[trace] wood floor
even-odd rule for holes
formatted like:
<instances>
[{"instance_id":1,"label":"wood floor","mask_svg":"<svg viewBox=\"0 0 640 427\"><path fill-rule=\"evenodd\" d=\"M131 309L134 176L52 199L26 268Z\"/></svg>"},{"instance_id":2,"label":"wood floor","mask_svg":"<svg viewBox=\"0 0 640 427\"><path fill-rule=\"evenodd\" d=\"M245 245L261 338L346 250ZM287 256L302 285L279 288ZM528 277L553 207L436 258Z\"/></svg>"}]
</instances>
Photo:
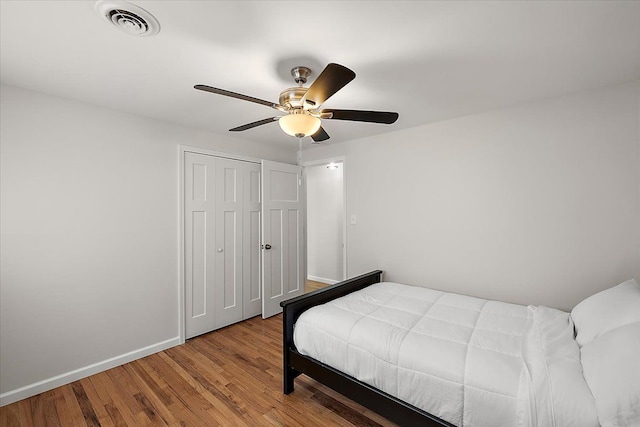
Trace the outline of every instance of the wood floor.
<instances>
[{"instance_id":1,"label":"wood floor","mask_svg":"<svg viewBox=\"0 0 640 427\"><path fill-rule=\"evenodd\" d=\"M281 319L280 315L264 320L258 317L191 339L184 345L175 347L35 396L0 408L0 426L166 426L393 426L390 422L303 375L296 379L296 390L287 397L282 392Z\"/></svg>"},{"instance_id":2,"label":"wood floor","mask_svg":"<svg viewBox=\"0 0 640 427\"><path fill-rule=\"evenodd\" d=\"M328 284L307 279L305 283L305 293L308 293L313 291L319 289L329 286Z\"/></svg>"}]
</instances>

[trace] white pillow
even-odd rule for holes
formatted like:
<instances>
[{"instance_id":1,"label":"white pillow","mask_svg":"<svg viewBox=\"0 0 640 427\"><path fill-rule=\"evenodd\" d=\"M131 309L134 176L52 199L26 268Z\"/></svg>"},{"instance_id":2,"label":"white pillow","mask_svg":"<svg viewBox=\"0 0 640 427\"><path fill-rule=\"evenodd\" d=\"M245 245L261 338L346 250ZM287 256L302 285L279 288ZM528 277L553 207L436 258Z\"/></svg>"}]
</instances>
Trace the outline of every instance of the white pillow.
<instances>
[{"instance_id":1,"label":"white pillow","mask_svg":"<svg viewBox=\"0 0 640 427\"><path fill-rule=\"evenodd\" d=\"M584 346L601 335L616 328L635 322L640 322L640 285L632 279L614 287L600 292L587 298L581 302L570 312L576 331L576 340L580 346Z\"/></svg>"},{"instance_id":2,"label":"white pillow","mask_svg":"<svg viewBox=\"0 0 640 427\"><path fill-rule=\"evenodd\" d=\"M581 348L581 355L584 377L595 399L597 415L600 423L603 427L612 426L640 426L640 321L613 330L601 336Z\"/></svg>"}]
</instances>

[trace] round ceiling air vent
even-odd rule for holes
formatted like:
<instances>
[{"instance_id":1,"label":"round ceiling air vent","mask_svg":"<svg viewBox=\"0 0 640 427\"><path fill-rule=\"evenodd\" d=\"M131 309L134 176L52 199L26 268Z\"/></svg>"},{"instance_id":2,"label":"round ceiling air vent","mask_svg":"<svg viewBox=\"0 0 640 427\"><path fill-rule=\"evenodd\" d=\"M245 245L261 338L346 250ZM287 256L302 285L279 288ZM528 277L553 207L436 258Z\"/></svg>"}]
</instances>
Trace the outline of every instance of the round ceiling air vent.
<instances>
[{"instance_id":1,"label":"round ceiling air vent","mask_svg":"<svg viewBox=\"0 0 640 427\"><path fill-rule=\"evenodd\" d=\"M157 34L160 30L160 26L156 18L144 9L133 4L123 1L105 1L101 0L96 3L96 10L107 21L121 30L131 35L142 36L151 36Z\"/></svg>"}]
</instances>

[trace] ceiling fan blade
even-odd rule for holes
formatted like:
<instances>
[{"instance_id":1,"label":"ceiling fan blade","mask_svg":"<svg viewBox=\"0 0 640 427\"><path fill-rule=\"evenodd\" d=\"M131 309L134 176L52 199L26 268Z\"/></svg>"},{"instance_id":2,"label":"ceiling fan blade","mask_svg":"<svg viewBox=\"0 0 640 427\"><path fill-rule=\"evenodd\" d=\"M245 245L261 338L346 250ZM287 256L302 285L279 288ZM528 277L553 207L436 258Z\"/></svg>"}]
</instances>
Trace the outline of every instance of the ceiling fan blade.
<instances>
[{"instance_id":1,"label":"ceiling fan blade","mask_svg":"<svg viewBox=\"0 0 640 427\"><path fill-rule=\"evenodd\" d=\"M323 128L324 127L320 127L318 131L315 134L311 135L312 138L314 142L319 142L324 141L329 139L330 137Z\"/></svg>"},{"instance_id":2,"label":"ceiling fan blade","mask_svg":"<svg viewBox=\"0 0 640 427\"><path fill-rule=\"evenodd\" d=\"M351 70L339 64L329 63L309 88L302 100L308 103L315 107L318 107L334 94L355 78L356 74Z\"/></svg>"},{"instance_id":3,"label":"ceiling fan blade","mask_svg":"<svg viewBox=\"0 0 640 427\"><path fill-rule=\"evenodd\" d=\"M265 119L264 119L233 128L229 130L234 132L247 130L252 128L266 124L277 121L280 117L273 117Z\"/></svg>"},{"instance_id":4,"label":"ceiling fan blade","mask_svg":"<svg viewBox=\"0 0 640 427\"><path fill-rule=\"evenodd\" d=\"M194 88L200 90L217 94L227 96L238 99L256 103L268 106L273 108L278 109L279 105L272 102L241 94L209 86L205 85L195 85Z\"/></svg>"},{"instance_id":5,"label":"ceiling fan blade","mask_svg":"<svg viewBox=\"0 0 640 427\"><path fill-rule=\"evenodd\" d=\"M399 114L395 112L367 111L363 110L351 110L329 109L325 109L320 112L322 114L322 118L353 121L370 122L374 123L391 124L398 120Z\"/></svg>"}]
</instances>

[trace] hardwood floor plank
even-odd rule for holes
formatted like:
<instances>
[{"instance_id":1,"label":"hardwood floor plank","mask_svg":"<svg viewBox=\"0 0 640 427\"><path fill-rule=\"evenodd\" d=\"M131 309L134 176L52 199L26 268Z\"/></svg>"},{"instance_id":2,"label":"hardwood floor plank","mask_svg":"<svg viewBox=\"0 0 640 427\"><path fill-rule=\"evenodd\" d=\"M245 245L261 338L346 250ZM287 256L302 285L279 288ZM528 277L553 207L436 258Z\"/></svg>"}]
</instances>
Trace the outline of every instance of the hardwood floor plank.
<instances>
[{"instance_id":1,"label":"hardwood floor plank","mask_svg":"<svg viewBox=\"0 0 640 427\"><path fill-rule=\"evenodd\" d=\"M87 378L81 379L80 382L94 411L100 425L104 427L113 427L115 424L105 406L114 404L111 396L111 392L116 389L108 379L106 371ZM118 399L121 397L115 393L113 399ZM136 421L132 417L129 422Z\"/></svg>"},{"instance_id":2,"label":"hardwood floor plank","mask_svg":"<svg viewBox=\"0 0 640 427\"><path fill-rule=\"evenodd\" d=\"M171 403L171 400L165 392L160 387L156 387L151 377L147 375L145 371L134 362L123 366L130 373L132 380L138 384L151 405L153 406L165 424L170 425L176 424L177 421L171 412L167 410L166 405Z\"/></svg>"},{"instance_id":3,"label":"hardwood floor plank","mask_svg":"<svg viewBox=\"0 0 640 427\"><path fill-rule=\"evenodd\" d=\"M92 390L95 390L95 394L97 395L97 399L95 399L94 404L97 405L104 406L113 404L113 398L116 387L111 381L108 376L107 371L106 371L87 378L88 382L90 382L92 386Z\"/></svg>"},{"instance_id":4,"label":"hardwood floor plank","mask_svg":"<svg viewBox=\"0 0 640 427\"><path fill-rule=\"evenodd\" d=\"M354 425L372 427L381 427L380 424L368 419L361 414L352 410L342 403L335 399L319 391L313 395L313 399L317 400L322 406L334 412Z\"/></svg>"},{"instance_id":5,"label":"hardwood floor plank","mask_svg":"<svg viewBox=\"0 0 640 427\"><path fill-rule=\"evenodd\" d=\"M175 360L168 354L172 353L168 350L165 355L161 355L182 377L196 391L205 399L212 404L208 411L213 416L221 423L227 424L242 417L245 412L240 406L225 394L220 392L205 378L195 369L191 367L182 359Z\"/></svg>"},{"instance_id":6,"label":"hardwood floor plank","mask_svg":"<svg viewBox=\"0 0 640 427\"><path fill-rule=\"evenodd\" d=\"M317 400L316 394L321 393L342 403L348 407L352 411L360 413L364 413L367 409L352 400L346 399L341 395L332 389L309 378L302 376L299 382L300 384L296 390L306 390L309 394L309 399ZM394 425L385 420L384 420L383 425Z\"/></svg>"},{"instance_id":7,"label":"hardwood floor plank","mask_svg":"<svg viewBox=\"0 0 640 427\"><path fill-rule=\"evenodd\" d=\"M320 289L331 285L325 283L311 280L307 279L305 282L305 293L307 293Z\"/></svg>"},{"instance_id":8,"label":"hardwood floor plank","mask_svg":"<svg viewBox=\"0 0 640 427\"><path fill-rule=\"evenodd\" d=\"M55 391L51 390L42 394L44 398L43 402L44 418L46 426L54 427L58 427L61 425L59 419L58 414L55 403Z\"/></svg>"},{"instance_id":9,"label":"hardwood floor plank","mask_svg":"<svg viewBox=\"0 0 640 427\"><path fill-rule=\"evenodd\" d=\"M187 403L177 396L174 391L170 386L148 362L149 357L133 362L142 369L148 376L153 381L153 385L149 385L152 390L160 390L169 403L166 404L166 411L170 412L176 420L177 425L202 425L204 421L196 415L192 413Z\"/></svg>"},{"instance_id":10,"label":"hardwood floor plank","mask_svg":"<svg viewBox=\"0 0 640 427\"><path fill-rule=\"evenodd\" d=\"M157 425L166 426L167 424L162 417L158 415L156 408L152 405L148 398L140 391L133 396L138 402L144 413L149 419L152 425Z\"/></svg>"},{"instance_id":11,"label":"hardwood floor plank","mask_svg":"<svg viewBox=\"0 0 640 427\"><path fill-rule=\"evenodd\" d=\"M200 387L208 393L204 396L215 406L228 408L228 419L231 420L237 417L243 417L246 413L243 402L236 400L226 387L228 381L224 379L225 385L217 381L216 375L209 375L206 370L201 370L202 365L195 360L189 355L196 354L192 352L189 354L178 348L167 351L168 356L183 369L187 375L194 379Z\"/></svg>"},{"instance_id":12,"label":"hardwood floor plank","mask_svg":"<svg viewBox=\"0 0 640 427\"><path fill-rule=\"evenodd\" d=\"M120 412L117 407L116 407L111 403L109 403L105 405L105 411L109 414L110 422L116 427L126 427L127 423Z\"/></svg>"},{"instance_id":13,"label":"hardwood floor plank","mask_svg":"<svg viewBox=\"0 0 640 427\"><path fill-rule=\"evenodd\" d=\"M186 343L58 388L0 408L0 425L10 427L43 425L54 426L129 426L148 425L171 426L360 426L389 427L394 425L382 417L305 376L297 377L295 391L289 395L282 394L282 319L280 315L264 320L258 317L191 339Z\"/></svg>"},{"instance_id":14,"label":"hardwood floor plank","mask_svg":"<svg viewBox=\"0 0 640 427\"><path fill-rule=\"evenodd\" d=\"M135 422L153 425L167 425L163 422L158 421L154 410L147 408L147 412L140 404L139 400L134 397L141 392L136 383L132 381L126 370L121 365L105 372L113 386L113 390L120 391L113 398L116 406L125 419L130 418L138 420ZM147 414L151 414L150 418Z\"/></svg>"},{"instance_id":15,"label":"hardwood floor plank","mask_svg":"<svg viewBox=\"0 0 640 427\"><path fill-rule=\"evenodd\" d=\"M62 399L57 400L58 412L61 423L64 426L70 425L71 426L85 427L88 425L85 421L84 415L73 391L72 384L68 384L66 385L55 389L57 395L62 397Z\"/></svg>"},{"instance_id":16,"label":"hardwood floor plank","mask_svg":"<svg viewBox=\"0 0 640 427\"><path fill-rule=\"evenodd\" d=\"M12 416L14 426L18 421L18 419L15 413L15 409L17 408L9 408L9 405L5 407L0 407L0 426L8 426L9 424L9 414L13 415Z\"/></svg>"},{"instance_id":17,"label":"hardwood floor plank","mask_svg":"<svg viewBox=\"0 0 640 427\"><path fill-rule=\"evenodd\" d=\"M164 380L155 370L152 366L148 364L147 358L143 358L136 361L134 366L139 366L142 370L153 382L148 385L154 384L153 388L158 390L161 392L157 395L160 397L164 396L163 401L167 405L171 405L174 401L171 390L169 386Z\"/></svg>"},{"instance_id":18,"label":"hardwood floor plank","mask_svg":"<svg viewBox=\"0 0 640 427\"><path fill-rule=\"evenodd\" d=\"M19 407L14 405L8 405L0 408L0 426L4 426L11 427L20 425Z\"/></svg>"},{"instance_id":19,"label":"hardwood floor plank","mask_svg":"<svg viewBox=\"0 0 640 427\"><path fill-rule=\"evenodd\" d=\"M100 427L101 425L90 401L85 390L85 388L80 381L75 381L77 382L72 383L72 388L77 401L82 411L84 419L88 427Z\"/></svg>"},{"instance_id":20,"label":"hardwood floor plank","mask_svg":"<svg viewBox=\"0 0 640 427\"><path fill-rule=\"evenodd\" d=\"M211 422L211 416L207 411L211 408L211 404L205 399L178 374L162 357L163 352L159 352L146 358L146 362L165 380L169 390L171 390L174 401L174 406L178 408L183 412L189 412L201 425L207 425L207 422Z\"/></svg>"},{"instance_id":21,"label":"hardwood floor plank","mask_svg":"<svg viewBox=\"0 0 640 427\"><path fill-rule=\"evenodd\" d=\"M33 421L33 424L35 427L46 426L46 422L44 412L44 393L34 396L34 398L31 402L31 413Z\"/></svg>"},{"instance_id":22,"label":"hardwood floor plank","mask_svg":"<svg viewBox=\"0 0 640 427\"><path fill-rule=\"evenodd\" d=\"M21 419L20 417L21 422L26 422L26 424L31 426L35 424L34 423L32 416L31 403L32 402L28 401L23 405L22 404L21 413L20 411Z\"/></svg>"}]
</instances>

